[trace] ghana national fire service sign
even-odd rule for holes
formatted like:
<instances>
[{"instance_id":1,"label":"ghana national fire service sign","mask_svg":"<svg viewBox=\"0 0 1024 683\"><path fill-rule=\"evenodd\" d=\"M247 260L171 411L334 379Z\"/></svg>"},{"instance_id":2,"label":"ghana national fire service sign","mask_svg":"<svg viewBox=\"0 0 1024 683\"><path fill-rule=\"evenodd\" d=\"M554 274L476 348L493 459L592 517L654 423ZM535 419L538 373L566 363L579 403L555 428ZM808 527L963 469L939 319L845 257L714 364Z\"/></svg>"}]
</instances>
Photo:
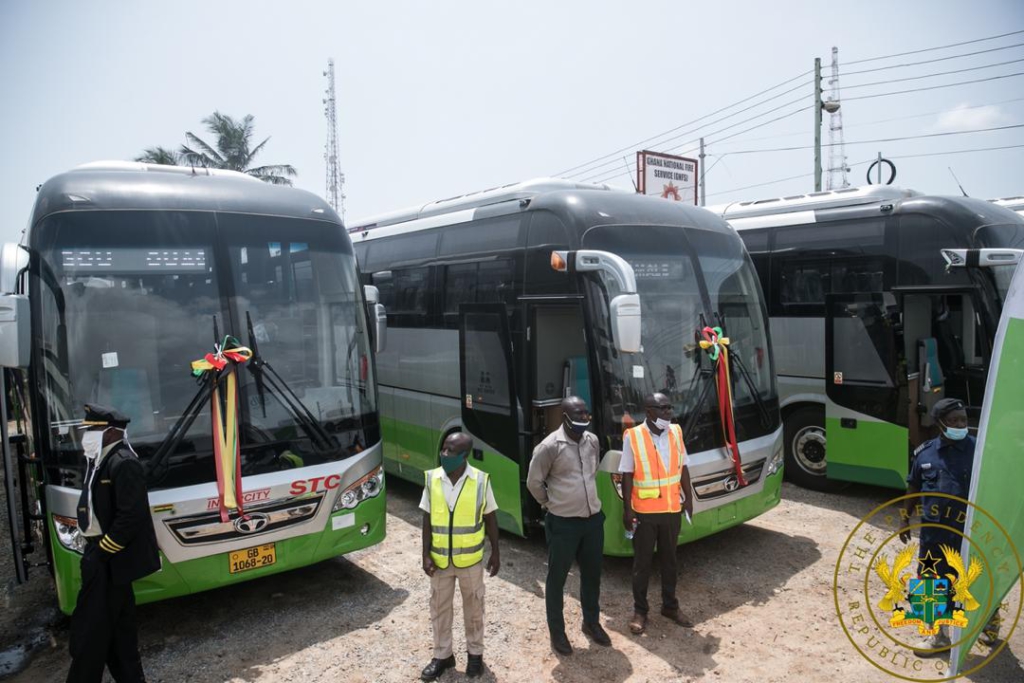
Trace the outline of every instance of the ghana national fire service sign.
<instances>
[{"instance_id":1,"label":"ghana national fire service sign","mask_svg":"<svg viewBox=\"0 0 1024 683\"><path fill-rule=\"evenodd\" d=\"M640 194L657 196L690 205L697 205L698 160L650 151L639 151L637 155L637 189Z\"/></svg>"}]
</instances>

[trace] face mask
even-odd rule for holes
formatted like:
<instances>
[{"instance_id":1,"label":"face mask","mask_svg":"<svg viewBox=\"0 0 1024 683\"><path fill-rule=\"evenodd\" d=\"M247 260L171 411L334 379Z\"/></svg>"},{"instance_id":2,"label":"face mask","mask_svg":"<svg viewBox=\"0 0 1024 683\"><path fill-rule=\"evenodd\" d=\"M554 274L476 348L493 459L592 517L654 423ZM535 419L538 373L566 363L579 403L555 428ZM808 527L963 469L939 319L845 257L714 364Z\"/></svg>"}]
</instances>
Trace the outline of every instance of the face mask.
<instances>
[{"instance_id":1,"label":"face mask","mask_svg":"<svg viewBox=\"0 0 1024 683\"><path fill-rule=\"evenodd\" d=\"M577 436L581 436L587 429L591 425L591 420L579 422L571 420L567 414L563 414L565 426L569 431Z\"/></svg>"},{"instance_id":2,"label":"face mask","mask_svg":"<svg viewBox=\"0 0 1024 683\"><path fill-rule=\"evenodd\" d=\"M964 439L968 436L969 432L968 428L955 428L949 427L940 422L943 433L947 438L953 441L959 441Z\"/></svg>"},{"instance_id":3,"label":"face mask","mask_svg":"<svg viewBox=\"0 0 1024 683\"><path fill-rule=\"evenodd\" d=\"M670 420L666 420L662 418L658 418L654 421L657 428L663 431L667 430L671 424Z\"/></svg>"},{"instance_id":4,"label":"face mask","mask_svg":"<svg viewBox=\"0 0 1024 683\"><path fill-rule=\"evenodd\" d=\"M450 474L452 472L460 468L466 461L468 451L466 451L446 456L442 454L440 457L440 463L445 472Z\"/></svg>"},{"instance_id":5,"label":"face mask","mask_svg":"<svg viewBox=\"0 0 1024 683\"><path fill-rule=\"evenodd\" d=\"M85 457L90 460L95 460L101 454L103 437L104 431L87 431L82 436L81 440Z\"/></svg>"}]
</instances>

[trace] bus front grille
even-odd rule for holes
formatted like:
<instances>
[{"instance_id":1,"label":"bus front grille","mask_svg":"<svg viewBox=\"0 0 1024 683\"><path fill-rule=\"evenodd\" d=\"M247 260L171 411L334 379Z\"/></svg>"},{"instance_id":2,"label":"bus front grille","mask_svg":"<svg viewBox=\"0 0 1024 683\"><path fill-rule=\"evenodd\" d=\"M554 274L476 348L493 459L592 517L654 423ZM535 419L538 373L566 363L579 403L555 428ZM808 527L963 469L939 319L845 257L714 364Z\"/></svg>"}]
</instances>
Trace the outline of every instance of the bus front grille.
<instances>
[{"instance_id":1,"label":"bus front grille","mask_svg":"<svg viewBox=\"0 0 1024 683\"><path fill-rule=\"evenodd\" d=\"M246 507L244 516L233 515L229 522L222 522L218 511L184 517L171 518L163 520L165 525L179 543L185 546L191 546L235 540L262 535L306 522L315 517L323 500L323 494L297 499L284 499Z\"/></svg>"},{"instance_id":2,"label":"bus front grille","mask_svg":"<svg viewBox=\"0 0 1024 683\"><path fill-rule=\"evenodd\" d=\"M734 471L717 473L713 475L693 480L692 484L698 500L711 500L728 495L740 489L738 480ZM748 485L752 485L760 479L766 460L762 459L743 466L743 473Z\"/></svg>"}]
</instances>

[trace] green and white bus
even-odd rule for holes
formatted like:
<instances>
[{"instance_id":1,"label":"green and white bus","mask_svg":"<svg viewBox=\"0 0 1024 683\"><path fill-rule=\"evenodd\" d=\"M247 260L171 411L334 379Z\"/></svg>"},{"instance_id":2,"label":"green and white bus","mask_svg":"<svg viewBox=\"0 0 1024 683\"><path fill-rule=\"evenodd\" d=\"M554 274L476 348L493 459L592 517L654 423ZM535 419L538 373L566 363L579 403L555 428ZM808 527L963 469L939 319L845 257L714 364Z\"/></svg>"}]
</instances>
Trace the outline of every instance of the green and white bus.
<instances>
[{"instance_id":1,"label":"green and white bus","mask_svg":"<svg viewBox=\"0 0 1024 683\"><path fill-rule=\"evenodd\" d=\"M934 435L928 408L944 395L960 398L967 404L972 427L977 427L997 323L1010 280L1012 264L987 268L948 268L943 249L1024 249L1024 217L996 203L971 198L930 196L890 186L871 186L708 207L739 231L756 266L768 304L785 428L786 473L798 484L824 490L852 481L903 489L913 448Z\"/></svg>"},{"instance_id":2,"label":"green and white bus","mask_svg":"<svg viewBox=\"0 0 1024 683\"><path fill-rule=\"evenodd\" d=\"M29 566L50 565L62 611L73 610L80 581L79 560L84 541L77 528L76 511L85 465L78 431L86 401L111 405L130 417L129 441L146 468L153 517L163 569L135 583L137 600L145 602L201 591L314 563L380 542L385 537L385 499L372 338L384 342L383 313L361 287L351 242L337 214L321 199L305 191L268 185L240 173L121 162L96 162L57 176L42 185L22 244L5 244L0 252L0 359L16 431L3 439L7 492L18 578L25 580ZM189 367L229 335L253 351L253 358L238 368L238 428L243 514L220 515L208 382L197 382Z\"/></svg>"},{"instance_id":3,"label":"green and white bus","mask_svg":"<svg viewBox=\"0 0 1024 683\"><path fill-rule=\"evenodd\" d=\"M593 185L542 179L475 193L353 223L349 228L363 275L378 289L388 317L388 349L377 357L387 472L419 484L425 470L436 467L440 444L451 431L468 431L477 443L470 463L492 475L500 527L524 536L543 514L524 487L534 445L561 424L560 400L567 395L581 395L593 412L593 428L603 447L597 486L606 515L605 552L611 555L632 554L621 525L622 498L616 479L624 429L644 420L643 397L659 390L672 400L689 456L695 513L692 526L683 525L679 542L690 541L751 519L778 504L782 463L781 426L766 313L755 271L736 232L707 211ZM736 437L746 486L741 486L724 437L713 361L699 344L703 328L718 325L729 338Z\"/></svg>"}]
</instances>

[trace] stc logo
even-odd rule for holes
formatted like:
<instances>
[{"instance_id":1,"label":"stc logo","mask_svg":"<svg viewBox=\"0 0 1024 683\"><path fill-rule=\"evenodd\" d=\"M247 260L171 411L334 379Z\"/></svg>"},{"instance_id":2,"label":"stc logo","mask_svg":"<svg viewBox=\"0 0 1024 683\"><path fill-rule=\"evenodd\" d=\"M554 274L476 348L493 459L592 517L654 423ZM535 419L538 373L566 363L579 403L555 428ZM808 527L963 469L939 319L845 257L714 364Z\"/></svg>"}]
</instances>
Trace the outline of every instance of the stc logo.
<instances>
[{"instance_id":1,"label":"stc logo","mask_svg":"<svg viewBox=\"0 0 1024 683\"><path fill-rule=\"evenodd\" d=\"M309 493L324 492L338 488L341 483L341 475L335 474L292 482L289 494L293 496L303 495Z\"/></svg>"}]
</instances>

